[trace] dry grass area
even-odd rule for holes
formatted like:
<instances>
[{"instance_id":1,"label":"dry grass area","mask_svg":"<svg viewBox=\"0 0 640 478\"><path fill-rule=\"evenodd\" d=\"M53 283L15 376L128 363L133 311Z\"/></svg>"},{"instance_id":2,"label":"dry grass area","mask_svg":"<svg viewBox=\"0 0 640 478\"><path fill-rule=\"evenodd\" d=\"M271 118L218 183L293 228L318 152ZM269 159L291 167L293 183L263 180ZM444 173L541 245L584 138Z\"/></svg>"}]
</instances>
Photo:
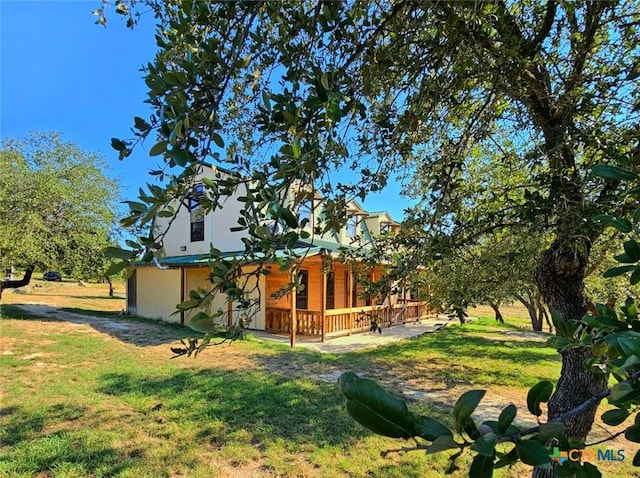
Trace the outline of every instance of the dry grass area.
<instances>
[{"instance_id":1,"label":"dry grass area","mask_svg":"<svg viewBox=\"0 0 640 478\"><path fill-rule=\"evenodd\" d=\"M505 319L516 319L523 320L527 322L530 320L528 313L525 307L518 303L514 303L512 304L504 305L499 308ZM488 306L478 306L468 310L469 316L481 317L494 318L495 314L492 308Z\"/></svg>"},{"instance_id":2,"label":"dry grass area","mask_svg":"<svg viewBox=\"0 0 640 478\"><path fill-rule=\"evenodd\" d=\"M32 279L31 283L25 287L17 289L8 289L3 292L2 304L43 304L55 307L63 307L83 309L99 312L116 314L125 308L125 284L121 282L114 282L114 297L109 297L109 285L105 283L89 283L74 281L50 282L37 279Z\"/></svg>"}]
</instances>

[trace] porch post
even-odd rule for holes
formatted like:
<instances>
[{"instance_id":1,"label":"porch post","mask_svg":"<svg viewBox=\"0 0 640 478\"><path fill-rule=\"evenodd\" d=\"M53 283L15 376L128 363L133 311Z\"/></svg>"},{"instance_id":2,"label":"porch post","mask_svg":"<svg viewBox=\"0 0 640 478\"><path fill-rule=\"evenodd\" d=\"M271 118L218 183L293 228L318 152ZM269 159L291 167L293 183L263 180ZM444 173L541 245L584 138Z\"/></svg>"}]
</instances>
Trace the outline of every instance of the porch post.
<instances>
[{"instance_id":1,"label":"porch post","mask_svg":"<svg viewBox=\"0 0 640 478\"><path fill-rule=\"evenodd\" d=\"M353 311L352 312L353 304L353 280L352 271L350 267L347 269L348 275L348 302L347 300L349 311L349 335L351 335L353 327L354 322Z\"/></svg>"},{"instance_id":2,"label":"porch post","mask_svg":"<svg viewBox=\"0 0 640 478\"><path fill-rule=\"evenodd\" d=\"M321 341L324 342L326 338L326 299L327 277L327 273L324 266L324 260L322 264L322 276L321 299Z\"/></svg>"},{"instance_id":3,"label":"porch post","mask_svg":"<svg viewBox=\"0 0 640 478\"><path fill-rule=\"evenodd\" d=\"M181 267L180 270L180 299L181 303L185 301L185 268ZM180 324L184 326L185 320L185 311L181 309L180 312Z\"/></svg>"},{"instance_id":4,"label":"porch post","mask_svg":"<svg viewBox=\"0 0 640 478\"><path fill-rule=\"evenodd\" d=\"M228 321L228 325L230 328L233 324L233 305L231 301L229 301L227 305Z\"/></svg>"},{"instance_id":5,"label":"porch post","mask_svg":"<svg viewBox=\"0 0 640 478\"><path fill-rule=\"evenodd\" d=\"M294 286L290 292L291 300L290 309L291 321L290 344L291 348L295 347L296 340L297 318L296 310L297 306L297 287ZM291 280L295 282L297 279L297 273L294 271L291 276Z\"/></svg>"}]
</instances>

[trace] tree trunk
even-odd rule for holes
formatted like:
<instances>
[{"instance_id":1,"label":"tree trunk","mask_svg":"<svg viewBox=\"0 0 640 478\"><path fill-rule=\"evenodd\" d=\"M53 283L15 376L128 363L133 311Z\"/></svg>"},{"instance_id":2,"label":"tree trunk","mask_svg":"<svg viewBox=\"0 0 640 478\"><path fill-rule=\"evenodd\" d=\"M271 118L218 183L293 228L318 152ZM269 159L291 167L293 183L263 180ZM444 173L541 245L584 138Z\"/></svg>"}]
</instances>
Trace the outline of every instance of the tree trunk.
<instances>
[{"instance_id":1,"label":"tree trunk","mask_svg":"<svg viewBox=\"0 0 640 478\"><path fill-rule=\"evenodd\" d=\"M498 304L490 303L490 307L494 310L495 314L495 320L500 323L504 323L504 319L499 309L499 305Z\"/></svg>"},{"instance_id":2,"label":"tree trunk","mask_svg":"<svg viewBox=\"0 0 640 478\"><path fill-rule=\"evenodd\" d=\"M547 325L549 333L553 333L553 326L551 322L542 299L542 297L539 291L536 291L534 299L538 314L538 320L542 327L543 318Z\"/></svg>"},{"instance_id":3,"label":"tree trunk","mask_svg":"<svg viewBox=\"0 0 640 478\"><path fill-rule=\"evenodd\" d=\"M112 282L108 276L105 276L105 278L109 285L109 297L113 297L114 295L114 291Z\"/></svg>"},{"instance_id":4,"label":"tree trunk","mask_svg":"<svg viewBox=\"0 0 640 478\"><path fill-rule=\"evenodd\" d=\"M516 296L519 301L524 305L527 310L531 321L533 331L542 331L542 319L539 315L534 301L531 297L531 294L528 294L528 299L521 295Z\"/></svg>"},{"instance_id":5,"label":"tree trunk","mask_svg":"<svg viewBox=\"0 0 640 478\"><path fill-rule=\"evenodd\" d=\"M557 239L543 255L541 262L535 272L535 278L539 291L551 310L559 314L564 321L581 319L586 311L586 301L583 290L584 271L589 257L590 245L587 241ZM556 419L581 404L591 397L606 390L608 376L594 376L584 365L585 360L592 357L591 349L586 347L561 351L562 367L557 387L548 404L548 420ZM597 408L597 404L564 421L565 435L583 442L591 429ZM555 471L536 468L533 474L534 478L552 478Z\"/></svg>"}]
</instances>

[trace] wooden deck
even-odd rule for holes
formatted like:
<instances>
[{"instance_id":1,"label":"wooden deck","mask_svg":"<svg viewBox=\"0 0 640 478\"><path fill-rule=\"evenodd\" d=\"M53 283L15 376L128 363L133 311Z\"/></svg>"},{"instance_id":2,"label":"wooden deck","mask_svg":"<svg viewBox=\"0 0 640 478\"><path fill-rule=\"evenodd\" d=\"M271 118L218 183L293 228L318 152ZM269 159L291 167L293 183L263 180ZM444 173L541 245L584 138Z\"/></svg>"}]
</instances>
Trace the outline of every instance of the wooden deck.
<instances>
[{"instance_id":1,"label":"wooden deck","mask_svg":"<svg viewBox=\"0 0 640 478\"><path fill-rule=\"evenodd\" d=\"M386 306L361 306L352 308L330 309L325 311L324 318L321 311L317 311L302 309L296 309L297 322L296 327L296 334L312 336L323 336L323 325L325 336L337 336L369 331L374 320L383 328L417 321L431 316L433 312L426 303L418 302L409 302ZM291 333L291 309L285 308L266 307L266 331L272 333Z\"/></svg>"}]
</instances>

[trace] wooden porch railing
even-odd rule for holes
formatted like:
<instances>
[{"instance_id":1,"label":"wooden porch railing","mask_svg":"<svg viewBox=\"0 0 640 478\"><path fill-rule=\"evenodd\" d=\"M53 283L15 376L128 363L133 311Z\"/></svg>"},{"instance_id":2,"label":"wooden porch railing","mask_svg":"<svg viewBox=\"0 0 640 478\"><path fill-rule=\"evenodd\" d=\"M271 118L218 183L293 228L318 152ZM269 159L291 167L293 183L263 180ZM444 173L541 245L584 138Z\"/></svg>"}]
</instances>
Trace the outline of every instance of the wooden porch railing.
<instances>
[{"instance_id":1,"label":"wooden porch railing","mask_svg":"<svg viewBox=\"0 0 640 478\"><path fill-rule=\"evenodd\" d=\"M376 320L379 326L384 327L415 321L428 316L431 311L426 303L421 302L399 303L392 306L366 306L325 310L326 326L325 335L363 332L370 330L372 321ZM304 335L322 335L322 313L318 311L313 311L301 309L297 309L297 333ZM266 331L273 333L290 333L291 316L290 309L266 307Z\"/></svg>"},{"instance_id":2,"label":"wooden porch railing","mask_svg":"<svg viewBox=\"0 0 640 478\"><path fill-rule=\"evenodd\" d=\"M266 320L265 331L273 333L289 333L291 330L291 311L287 308L275 308L267 307L266 312ZM322 319L320 311L313 311L301 309L296 309L297 322L296 333L304 335L321 335L322 331Z\"/></svg>"}]
</instances>

